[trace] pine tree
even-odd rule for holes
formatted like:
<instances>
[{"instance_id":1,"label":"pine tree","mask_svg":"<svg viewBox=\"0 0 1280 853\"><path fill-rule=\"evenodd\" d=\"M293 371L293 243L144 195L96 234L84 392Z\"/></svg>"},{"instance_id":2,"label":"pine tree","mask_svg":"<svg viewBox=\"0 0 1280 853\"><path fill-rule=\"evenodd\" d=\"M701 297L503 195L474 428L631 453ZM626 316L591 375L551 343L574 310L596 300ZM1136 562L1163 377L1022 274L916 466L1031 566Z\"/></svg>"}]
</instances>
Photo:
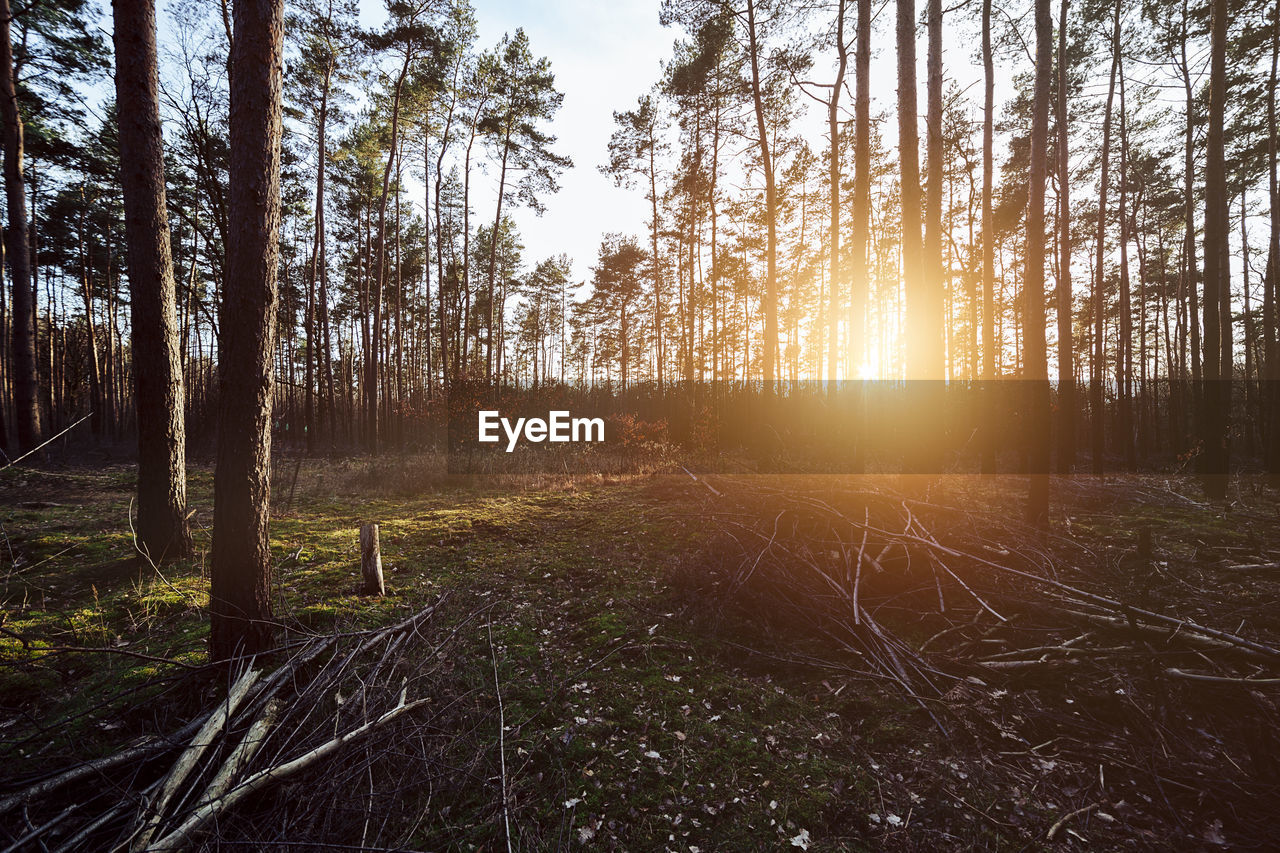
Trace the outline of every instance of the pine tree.
<instances>
[{"instance_id":1,"label":"pine tree","mask_svg":"<svg viewBox=\"0 0 1280 853\"><path fill-rule=\"evenodd\" d=\"M228 274L221 311L223 331L220 354L219 430L215 478L215 506L211 579L211 659L220 660L267 651L273 639L271 571L269 540L271 434L280 221L280 178L282 122L283 0L234 0L234 27L231 56L230 111L231 178L229 188Z\"/></svg>"},{"instance_id":2,"label":"pine tree","mask_svg":"<svg viewBox=\"0 0 1280 853\"><path fill-rule=\"evenodd\" d=\"M120 146L130 154L120 160L120 181L123 192L130 281L134 369L138 438L138 548L149 560L158 561L190 554L192 545L186 510L185 405L178 342L175 287L165 187L163 139L160 118L154 0L117 0L113 3L117 96Z\"/></svg>"}]
</instances>

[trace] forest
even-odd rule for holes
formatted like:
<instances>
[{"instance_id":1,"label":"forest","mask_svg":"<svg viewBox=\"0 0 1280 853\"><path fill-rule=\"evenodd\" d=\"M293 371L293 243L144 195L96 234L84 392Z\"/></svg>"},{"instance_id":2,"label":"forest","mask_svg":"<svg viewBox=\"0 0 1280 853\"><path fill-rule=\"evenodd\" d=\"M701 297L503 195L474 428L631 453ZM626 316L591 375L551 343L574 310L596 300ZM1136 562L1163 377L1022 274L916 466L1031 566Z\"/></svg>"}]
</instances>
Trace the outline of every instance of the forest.
<instances>
[{"instance_id":1,"label":"forest","mask_svg":"<svg viewBox=\"0 0 1280 853\"><path fill-rule=\"evenodd\" d=\"M1280 315L1280 2L1269 0L629 0L615 4L477 0L0 0L0 123L5 203L0 269L0 850L566 850L1273 849L1280 782Z\"/></svg>"}]
</instances>

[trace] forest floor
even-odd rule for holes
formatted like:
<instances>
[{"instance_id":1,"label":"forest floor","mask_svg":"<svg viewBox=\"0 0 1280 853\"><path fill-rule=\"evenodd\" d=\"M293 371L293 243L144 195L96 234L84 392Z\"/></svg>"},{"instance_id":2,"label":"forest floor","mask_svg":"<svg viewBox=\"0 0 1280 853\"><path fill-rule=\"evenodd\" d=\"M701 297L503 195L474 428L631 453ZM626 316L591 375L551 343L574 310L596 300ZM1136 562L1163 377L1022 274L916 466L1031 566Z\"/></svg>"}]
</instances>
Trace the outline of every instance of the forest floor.
<instances>
[{"instance_id":1,"label":"forest floor","mask_svg":"<svg viewBox=\"0 0 1280 853\"><path fill-rule=\"evenodd\" d=\"M439 701L456 702L474 756L420 770L409 755L384 755L350 796L335 799L323 836L301 817L287 824L281 799L301 796L297 784L268 791L219 828L221 841L282 849L348 844L372 848L495 849L510 841L519 849L741 850L746 849L1263 849L1280 844L1272 819L1280 770L1274 683L1170 678L1160 638L1109 641L1087 655L1049 654L1067 635L1033 621L1026 636L1055 636L1027 652L977 618L958 631L968 645L936 643L938 623L882 597L880 621L916 647L932 645L953 679L938 696L916 702L891 680L867 677L855 660L846 665L805 628L724 598L706 580L738 557L713 517L724 494L760 481L791 489L783 478L711 477L712 488L681 473L608 479L524 477L470 483L443 475L438 460L278 462L272 526L279 613L293 633L346 631L395 622L447 593L433 631L457 635ZM134 559L130 524L132 468L0 471L0 797L77 760L108 753L146 734L174 731L220 689L219 672L204 666L212 475L193 469L189 481L198 555L158 571ZM1265 643L1280 643L1280 499L1261 485L1236 481L1228 504L1206 505L1190 480L1134 477L1058 484L1053 550L1066 560L1085 544L1092 564L1071 566L1070 581L1146 609L1170 613ZM952 477L932 483L927 500L1007 523L1021 505L1025 479ZM358 595L358 527L379 521L388 596ZM0 847L30 831L76 794L0 819ZM1034 666L1001 669L963 658L984 643L1008 659L1039 658ZM1222 679L1274 677L1275 660L1221 675ZM58 846L57 828L29 843ZM1227 672L1195 650L1204 672ZM371 790L386 784L395 795L375 802ZM341 753L328 766L338 775L347 758Z\"/></svg>"}]
</instances>

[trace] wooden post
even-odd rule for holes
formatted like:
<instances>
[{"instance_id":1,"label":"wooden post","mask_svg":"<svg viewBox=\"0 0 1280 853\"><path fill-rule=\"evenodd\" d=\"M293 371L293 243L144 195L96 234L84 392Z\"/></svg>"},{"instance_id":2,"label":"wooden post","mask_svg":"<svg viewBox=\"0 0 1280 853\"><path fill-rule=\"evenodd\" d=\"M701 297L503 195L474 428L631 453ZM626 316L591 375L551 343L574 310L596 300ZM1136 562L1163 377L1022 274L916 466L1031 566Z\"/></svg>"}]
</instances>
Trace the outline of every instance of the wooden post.
<instances>
[{"instance_id":1,"label":"wooden post","mask_svg":"<svg viewBox=\"0 0 1280 853\"><path fill-rule=\"evenodd\" d=\"M379 524L370 522L363 525L360 532L361 556L361 568L364 582L362 590L363 594L383 596L385 592L380 552L379 535Z\"/></svg>"}]
</instances>

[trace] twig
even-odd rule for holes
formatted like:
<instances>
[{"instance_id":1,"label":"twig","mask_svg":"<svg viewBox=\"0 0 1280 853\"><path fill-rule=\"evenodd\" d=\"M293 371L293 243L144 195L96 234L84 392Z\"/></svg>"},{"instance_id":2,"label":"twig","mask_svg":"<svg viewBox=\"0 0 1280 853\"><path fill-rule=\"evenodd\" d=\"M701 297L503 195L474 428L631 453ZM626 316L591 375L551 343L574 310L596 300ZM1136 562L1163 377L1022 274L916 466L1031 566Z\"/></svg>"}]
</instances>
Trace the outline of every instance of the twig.
<instances>
[{"instance_id":1,"label":"twig","mask_svg":"<svg viewBox=\"0 0 1280 853\"><path fill-rule=\"evenodd\" d=\"M84 804L78 803L67 807L55 817L40 826L32 828L29 832L4 849L3 853L15 853L23 848L27 842L35 840L44 832L55 826Z\"/></svg>"},{"instance_id":2,"label":"twig","mask_svg":"<svg viewBox=\"0 0 1280 853\"><path fill-rule=\"evenodd\" d=\"M498 672L492 636L492 624L490 619L487 626L496 697L499 713L499 749L500 761L502 806L506 844L508 853L512 853L512 848L509 815L509 807L507 791L507 774L505 758L505 718L503 702L500 689Z\"/></svg>"},{"instance_id":3,"label":"twig","mask_svg":"<svg viewBox=\"0 0 1280 853\"><path fill-rule=\"evenodd\" d=\"M1184 679L1197 681L1228 684L1251 685L1275 685L1280 684L1280 678L1253 678L1220 676L1186 671L1178 668L1171 668L1165 670L1168 675Z\"/></svg>"},{"instance_id":4,"label":"twig","mask_svg":"<svg viewBox=\"0 0 1280 853\"><path fill-rule=\"evenodd\" d=\"M1053 841L1058 833L1066 823L1077 817L1095 810L1103 804L1102 802L1096 802L1087 806L1075 810L1063 816L1056 822L1052 826L1049 830L1046 837L1046 841Z\"/></svg>"},{"instance_id":5,"label":"twig","mask_svg":"<svg viewBox=\"0 0 1280 853\"><path fill-rule=\"evenodd\" d=\"M15 465L64 435L72 429L90 418L94 413L90 412L55 435L26 453L2 466L0 466L0 470L4 470Z\"/></svg>"},{"instance_id":6,"label":"twig","mask_svg":"<svg viewBox=\"0 0 1280 853\"><path fill-rule=\"evenodd\" d=\"M132 748L126 749L113 755L90 761L46 779L0 801L0 816L21 804L43 796L65 785L129 762L171 748L172 744L157 739ZM204 715L193 720L168 739L175 742L185 739L198 729L209 715Z\"/></svg>"},{"instance_id":7,"label":"twig","mask_svg":"<svg viewBox=\"0 0 1280 853\"><path fill-rule=\"evenodd\" d=\"M716 489L708 482L704 479L701 479L695 475L691 471L681 464L680 466L688 476L696 482L700 483L712 492L716 497L723 497L722 493Z\"/></svg>"},{"instance_id":8,"label":"twig","mask_svg":"<svg viewBox=\"0 0 1280 853\"><path fill-rule=\"evenodd\" d=\"M151 655L123 648L109 647L53 646L37 646L31 645L37 641L6 628L0 627L0 634L16 639L22 644L24 651L44 653L97 653L121 655L151 662L179 667L191 671L198 671L208 668L208 665L200 665L190 664L174 659Z\"/></svg>"}]
</instances>

